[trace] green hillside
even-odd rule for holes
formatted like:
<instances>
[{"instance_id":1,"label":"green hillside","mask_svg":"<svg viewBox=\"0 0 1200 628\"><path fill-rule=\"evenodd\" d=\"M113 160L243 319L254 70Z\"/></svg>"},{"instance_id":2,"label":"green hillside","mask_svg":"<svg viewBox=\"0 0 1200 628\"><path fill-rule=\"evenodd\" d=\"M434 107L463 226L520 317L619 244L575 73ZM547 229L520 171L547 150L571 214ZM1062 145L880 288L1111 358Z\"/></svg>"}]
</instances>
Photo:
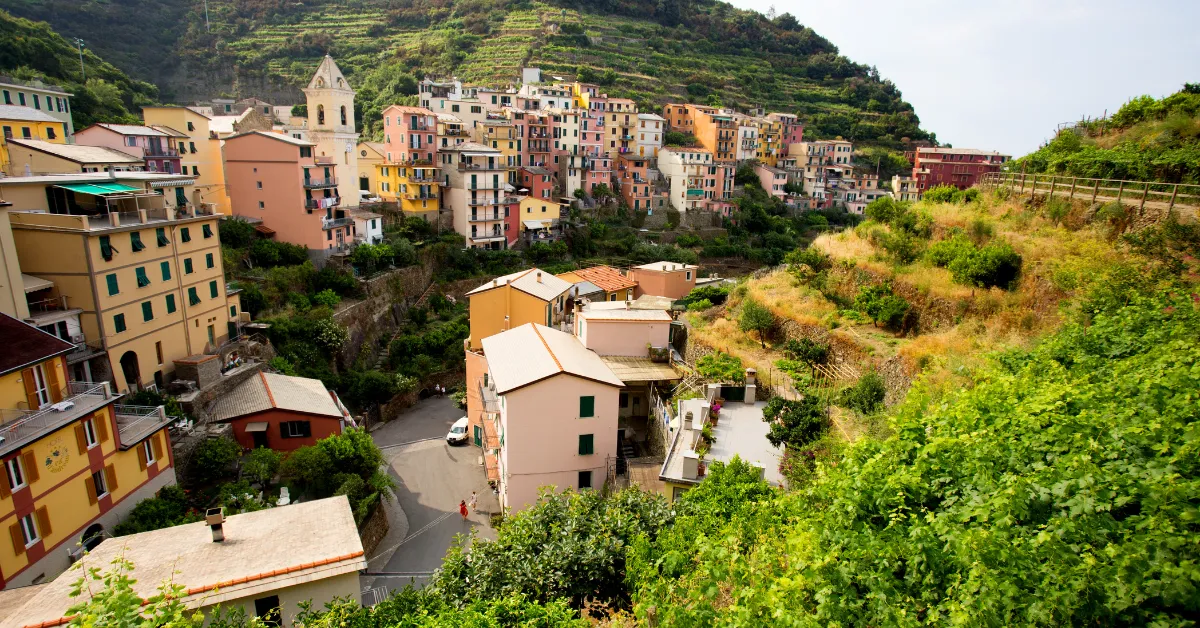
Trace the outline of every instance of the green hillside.
<instances>
[{"instance_id":1,"label":"green hillside","mask_svg":"<svg viewBox=\"0 0 1200 628\"><path fill-rule=\"evenodd\" d=\"M89 19L104 25L107 37L90 43L103 54L109 54L133 75L158 81L167 99L187 101L225 93L236 96L258 95L281 102L295 100L322 54L332 54L360 91L363 118L372 122L383 105L415 92L415 81L426 74L455 75L466 81L491 84L517 81L522 65L540 66L546 74L571 79L581 76L605 84L611 94L634 98L646 107L682 100L795 112L805 115L811 137L842 136L856 141L899 147L903 138L929 139L913 110L893 84L880 78L874 69L839 56L836 47L786 13L773 19L712 0L663 0L655 3L626 0L575 1L485 0L357 0L353 2L258 0L208 0L211 31L206 30L203 3L165 9L167 3L122 1L72 3L0 0L0 6L50 23L72 35Z\"/></svg>"},{"instance_id":2,"label":"green hillside","mask_svg":"<svg viewBox=\"0 0 1200 628\"><path fill-rule=\"evenodd\" d=\"M1085 121L1060 131L1052 141L1035 152L1015 161L1011 167L1029 172L1118 179L1161 181L1173 183L1200 183L1200 83L1186 84L1181 91L1161 99L1145 95L1132 99L1120 108L1111 118Z\"/></svg>"},{"instance_id":3,"label":"green hillside","mask_svg":"<svg viewBox=\"0 0 1200 628\"><path fill-rule=\"evenodd\" d=\"M83 55L86 83L81 72L78 52L74 45L52 30L49 25L15 17L0 9L0 73L25 81L36 79L62 87L73 94L71 105L74 124L77 130L95 122L134 122L141 119L132 113L142 105L154 102L158 95L157 88L152 84L132 79L119 69L85 48Z\"/></svg>"}]
</instances>

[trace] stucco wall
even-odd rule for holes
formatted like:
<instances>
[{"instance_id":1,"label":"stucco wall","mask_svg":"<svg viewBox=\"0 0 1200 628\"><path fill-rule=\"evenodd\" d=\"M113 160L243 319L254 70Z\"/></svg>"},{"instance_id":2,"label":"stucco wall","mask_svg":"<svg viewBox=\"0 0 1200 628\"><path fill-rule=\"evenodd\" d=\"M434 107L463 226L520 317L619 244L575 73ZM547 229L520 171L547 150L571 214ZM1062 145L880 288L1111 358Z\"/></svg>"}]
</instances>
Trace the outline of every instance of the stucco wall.
<instances>
[{"instance_id":1,"label":"stucco wall","mask_svg":"<svg viewBox=\"0 0 1200 628\"><path fill-rule=\"evenodd\" d=\"M248 597L227 601L220 604L221 609L230 610L240 608L244 609L248 618L255 617L255 600L274 595L278 595L282 616L282 627L287 628L294 626L296 616L300 611L299 603L311 600L313 609L322 609L327 602L339 597L346 597L357 600L360 595L359 577L356 571L338 576L317 580L275 590L258 593ZM207 617L211 615L215 609L211 606L201 608Z\"/></svg>"},{"instance_id":2,"label":"stucco wall","mask_svg":"<svg viewBox=\"0 0 1200 628\"><path fill-rule=\"evenodd\" d=\"M603 356L619 356L644 357L648 355L648 345L656 347L667 347L670 322L590 320L580 316L580 339L587 348Z\"/></svg>"},{"instance_id":3,"label":"stucco wall","mask_svg":"<svg viewBox=\"0 0 1200 628\"><path fill-rule=\"evenodd\" d=\"M646 294L676 299L680 299L691 291L695 286L696 274L699 269L690 269L671 271L658 271L635 268L630 270L630 278L639 283L635 293L635 298Z\"/></svg>"},{"instance_id":4,"label":"stucco wall","mask_svg":"<svg viewBox=\"0 0 1200 628\"><path fill-rule=\"evenodd\" d=\"M335 418L317 416L283 410L270 410L235 419L231 421L234 438L244 449L252 449L254 445L253 434L246 432L246 427L249 423L260 422L268 423L266 434L268 447L280 451L292 451L301 447L314 445L318 440L341 433L341 420ZM285 438L281 436L280 425L288 421L309 421L311 436L305 437Z\"/></svg>"}]
</instances>

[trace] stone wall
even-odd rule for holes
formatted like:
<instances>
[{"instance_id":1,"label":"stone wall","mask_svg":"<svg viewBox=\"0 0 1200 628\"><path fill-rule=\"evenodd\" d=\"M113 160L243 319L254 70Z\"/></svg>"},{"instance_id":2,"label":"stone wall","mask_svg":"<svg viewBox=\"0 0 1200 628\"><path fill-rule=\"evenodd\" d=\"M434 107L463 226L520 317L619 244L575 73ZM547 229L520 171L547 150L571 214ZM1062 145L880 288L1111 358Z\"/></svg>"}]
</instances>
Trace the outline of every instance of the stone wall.
<instances>
[{"instance_id":1,"label":"stone wall","mask_svg":"<svg viewBox=\"0 0 1200 628\"><path fill-rule=\"evenodd\" d=\"M373 555L378 546L387 533L390 525L388 520L385 506L381 502L376 505L372 512L359 527L359 533L365 555L369 557Z\"/></svg>"},{"instance_id":2,"label":"stone wall","mask_svg":"<svg viewBox=\"0 0 1200 628\"><path fill-rule=\"evenodd\" d=\"M387 272L361 283L365 298L347 305L335 313L334 317L337 322L348 328L350 335L338 358L342 365L351 365L364 349L373 350L383 338L393 333L403 320L408 310L433 282L433 261L426 253L416 265Z\"/></svg>"}]
</instances>

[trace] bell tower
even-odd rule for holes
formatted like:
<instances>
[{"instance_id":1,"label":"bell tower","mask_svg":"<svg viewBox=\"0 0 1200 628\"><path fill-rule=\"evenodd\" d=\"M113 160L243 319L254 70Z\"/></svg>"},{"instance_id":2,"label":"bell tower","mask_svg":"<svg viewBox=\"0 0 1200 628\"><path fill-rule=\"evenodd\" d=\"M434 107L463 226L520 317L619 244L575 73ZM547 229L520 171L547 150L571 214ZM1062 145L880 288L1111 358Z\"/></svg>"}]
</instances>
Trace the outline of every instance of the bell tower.
<instances>
[{"instance_id":1,"label":"bell tower","mask_svg":"<svg viewBox=\"0 0 1200 628\"><path fill-rule=\"evenodd\" d=\"M325 55L307 87L303 90L307 101L308 118L307 123L308 139L316 144L315 156L330 159L338 179L338 192L341 199L341 208L356 207L359 202L358 188L357 147L359 135L355 130L354 103L355 92L350 86L331 56Z\"/></svg>"}]
</instances>

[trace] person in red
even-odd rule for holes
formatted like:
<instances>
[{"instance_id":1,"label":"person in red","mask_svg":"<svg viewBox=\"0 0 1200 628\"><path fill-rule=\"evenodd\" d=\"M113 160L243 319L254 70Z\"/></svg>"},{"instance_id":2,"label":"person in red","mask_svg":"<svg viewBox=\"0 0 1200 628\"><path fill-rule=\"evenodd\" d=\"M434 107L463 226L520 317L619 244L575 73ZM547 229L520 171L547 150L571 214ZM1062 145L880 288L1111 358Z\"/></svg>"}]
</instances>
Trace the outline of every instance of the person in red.
<instances>
[{"instance_id":1,"label":"person in red","mask_svg":"<svg viewBox=\"0 0 1200 628\"><path fill-rule=\"evenodd\" d=\"M460 501L459 511L461 515L463 520L465 521L467 520L468 512L467 506L465 500Z\"/></svg>"}]
</instances>

